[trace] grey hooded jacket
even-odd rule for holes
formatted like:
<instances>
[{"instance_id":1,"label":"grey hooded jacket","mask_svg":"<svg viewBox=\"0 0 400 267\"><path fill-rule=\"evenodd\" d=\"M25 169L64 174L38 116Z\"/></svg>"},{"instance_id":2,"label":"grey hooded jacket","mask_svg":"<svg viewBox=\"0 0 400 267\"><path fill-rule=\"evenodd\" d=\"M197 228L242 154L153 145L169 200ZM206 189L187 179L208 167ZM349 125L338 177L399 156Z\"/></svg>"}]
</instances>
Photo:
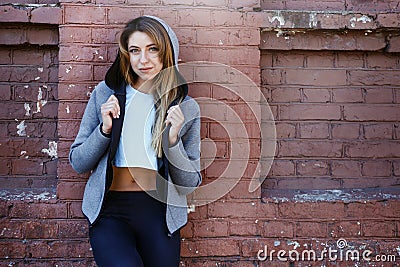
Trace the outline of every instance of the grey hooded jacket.
<instances>
[{"instance_id":1,"label":"grey hooded jacket","mask_svg":"<svg viewBox=\"0 0 400 267\"><path fill-rule=\"evenodd\" d=\"M78 134L70 149L69 158L72 167L79 173L92 171L86 185L83 198L82 211L91 224L95 223L100 214L105 196L112 181L112 162L119 142L124 120L126 95L125 88L126 84L118 71L119 67L119 55L107 73L105 81L99 83L92 93L83 116ZM180 107L186 119L178 135L178 142L171 147L168 144L169 126L163 133L163 156L158 159L157 192L152 196L167 204L165 217L167 226L171 235L187 223L187 202L186 195L191 193L200 185L202 178L200 172L200 110L196 101L187 95L187 85L185 84L179 87L179 97L170 105L175 105L181 100ZM111 136L105 136L101 131L102 118L100 110L102 104L113 94L118 98L121 111L120 117L113 120ZM149 18L157 20L167 30L173 48L175 63L178 57L179 49L177 37L170 27L159 18L148 16Z\"/></svg>"}]
</instances>

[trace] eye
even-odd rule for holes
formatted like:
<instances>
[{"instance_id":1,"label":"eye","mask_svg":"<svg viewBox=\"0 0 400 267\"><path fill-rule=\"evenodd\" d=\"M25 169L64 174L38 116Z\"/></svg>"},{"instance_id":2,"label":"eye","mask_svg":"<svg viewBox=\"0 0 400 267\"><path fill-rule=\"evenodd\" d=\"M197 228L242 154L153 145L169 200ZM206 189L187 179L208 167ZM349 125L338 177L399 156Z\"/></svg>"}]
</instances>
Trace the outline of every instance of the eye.
<instances>
[{"instance_id":1,"label":"eye","mask_svg":"<svg viewBox=\"0 0 400 267\"><path fill-rule=\"evenodd\" d=\"M129 52L135 54L137 54L141 51L137 48L131 48L129 51Z\"/></svg>"},{"instance_id":2,"label":"eye","mask_svg":"<svg viewBox=\"0 0 400 267\"><path fill-rule=\"evenodd\" d=\"M159 51L158 47L154 46L151 46L149 49L150 52L159 52Z\"/></svg>"}]
</instances>

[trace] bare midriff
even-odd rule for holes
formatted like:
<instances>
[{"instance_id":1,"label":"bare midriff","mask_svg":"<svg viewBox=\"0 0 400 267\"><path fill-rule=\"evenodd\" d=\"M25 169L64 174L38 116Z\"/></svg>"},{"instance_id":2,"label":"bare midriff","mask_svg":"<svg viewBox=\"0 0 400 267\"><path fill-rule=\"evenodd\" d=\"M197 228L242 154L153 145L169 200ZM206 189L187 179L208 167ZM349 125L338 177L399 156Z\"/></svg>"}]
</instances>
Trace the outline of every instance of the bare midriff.
<instances>
[{"instance_id":1,"label":"bare midriff","mask_svg":"<svg viewBox=\"0 0 400 267\"><path fill-rule=\"evenodd\" d=\"M110 190L115 191L151 191L156 190L156 181L157 171L149 169L137 167L119 167L113 166L113 181L110 187Z\"/></svg>"}]
</instances>

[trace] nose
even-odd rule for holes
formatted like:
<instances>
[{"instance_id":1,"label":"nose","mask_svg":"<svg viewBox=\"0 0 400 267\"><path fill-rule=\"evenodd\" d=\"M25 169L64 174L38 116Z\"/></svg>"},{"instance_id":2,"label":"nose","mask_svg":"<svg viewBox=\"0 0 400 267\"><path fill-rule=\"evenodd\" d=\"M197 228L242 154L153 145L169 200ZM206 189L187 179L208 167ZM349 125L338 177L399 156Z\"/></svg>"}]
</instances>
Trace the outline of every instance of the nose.
<instances>
[{"instance_id":1,"label":"nose","mask_svg":"<svg viewBox=\"0 0 400 267\"><path fill-rule=\"evenodd\" d=\"M140 54L140 63L144 63L148 62L148 58L147 51L143 50L142 50Z\"/></svg>"}]
</instances>

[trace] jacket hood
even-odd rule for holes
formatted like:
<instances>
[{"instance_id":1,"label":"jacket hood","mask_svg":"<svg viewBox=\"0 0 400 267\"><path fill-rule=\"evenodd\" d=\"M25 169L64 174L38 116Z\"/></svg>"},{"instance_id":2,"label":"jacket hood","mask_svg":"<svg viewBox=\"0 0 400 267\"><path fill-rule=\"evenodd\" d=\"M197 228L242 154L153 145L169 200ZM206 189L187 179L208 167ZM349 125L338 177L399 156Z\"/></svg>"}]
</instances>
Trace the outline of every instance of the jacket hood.
<instances>
[{"instance_id":1,"label":"jacket hood","mask_svg":"<svg viewBox=\"0 0 400 267\"><path fill-rule=\"evenodd\" d=\"M108 87L116 91L124 90L126 83L122 73L120 69L120 56L117 52L117 57L111 66L108 70L105 77L105 81ZM172 29L166 22L159 18L154 16L146 15L142 17L150 18L156 21L161 24L166 31L169 37L169 40L173 49L174 65L177 70L178 74L178 79L184 82L184 78L181 75L178 70L179 46L178 38L175 33ZM184 98L188 93L188 87L185 81L185 83L179 86L179 91L178 98Z\"/></svg>"}]
</instances>

